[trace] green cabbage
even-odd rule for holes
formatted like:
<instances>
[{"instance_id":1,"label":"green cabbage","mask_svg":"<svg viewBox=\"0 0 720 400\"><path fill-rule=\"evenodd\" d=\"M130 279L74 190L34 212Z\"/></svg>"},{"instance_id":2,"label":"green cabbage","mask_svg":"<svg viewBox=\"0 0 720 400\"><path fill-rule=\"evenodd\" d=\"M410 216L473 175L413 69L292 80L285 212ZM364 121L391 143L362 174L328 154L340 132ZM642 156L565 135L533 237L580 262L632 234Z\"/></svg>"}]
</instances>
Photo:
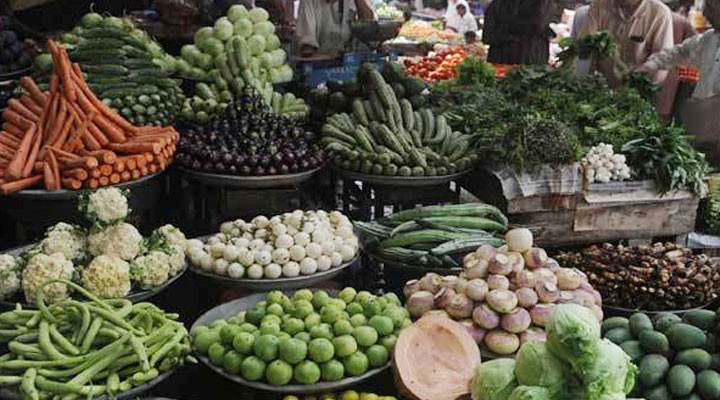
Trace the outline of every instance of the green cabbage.
<instances>
[{"instance_id":1,"label":"green cabbage","mask_svg":"<svg viewBox=\"0 0 720 400\"><path fill-rule=\"evenodd\" d=\"M253 25L251 20L244 18L242 18L236 21L235 20L233 29L235 34L247 39L249 37L253 34Z\"/></svg>"},{"instance_id":2,"label":"green cabbage","mask_svg":"<svg viewBox=\"0 0 720 400\"><path fill-rule=\"evenodd\" d=\"M515 388L508 399L509 400L555 400L555 398L548 389L543 387L529 386L519 386Z\"/></svg>"},{"instance_id":3,"label":"green cabbage","mask_svg":"<svg viewBox=\"0 0 720 400\"><path fill-rule=\"evenodd\" d=\"M276 49L271 52L273 60L273 67L279 67L286 63L287 57L287 53L282 49Z\"/></svg>"},{"instance_id":4,"label":"green cabbage","mask_svg":"<svg viewBox=\"0 0 720 400\"><path fill-rule=\"evenodd\" d=\"M191 73L192 67L188 62L188 61L182 58L181 58L177 60L177 68L181 75L186 76L190 75Z\"/></svg>"},{"instance_id":5,"label":"green cabbage","mask_svg":"<svg viewBox=\"0 0 720 400\"><path fill-rule=\"evenodd\" d=\"M192 65L199 65L199 60L202 56L201 51L194 45L190 44L182 45L181 52L181 57L187 62Z\"/></svg>"},{"instance_id":6,"label":"green cabbage","mask_svg":"<svg viewBox=\"0 0 720 400\"><path fill-rule=\"evenodd\" d=\"M252 54L252 55L256 56L262 54L265 49L265 40L264 36L255 34L250 37L247 41L248 46Z\"/></svg>"},{"instance_id":7,"label":"green cabbage","mask_svg":"<svg viewBox=\"0 0 720 400\"><path fill-rule=\"evenodd\" d=\"M238 20L242 18L248 18L249 16L248 10L242 5L238 4L234 4L228 9L227 16L230 22L234 23Z\"/></svg>"},{"instance_id":8,"label":"green cabbage","mask_svg":"<svg viewBox=\"0 0 720 400\"><path fill-rule=\"evenodd\" d=\"M200 53L200 57L197 60L197 67L198 67L203 70L209 70L213 68L214 66L214 59L210 54Z\"/></svg>"},{"instance_id":9,"label":"green cabbage","mask_svg":"<svg viewBox=\"0 0 720 400\"><path fill-rule=\"evenodd\" d=\"M275 27L271 22L267 21L257 22L253 27L253 31L257 34L263 35L264 36L268 36L275 33Z\"/></svg>"},{"instance_id":10,"label":"green cabbage","mask_svg":"<svg viewBox=\"0 0 720 400\"><path fill-rule=\"evenodd\" d=\"M212 27L201 27L194 35L194 41L197 46L201 46L203 42L213 37L213 32L214 32Z\"/></svg>"},{"instance_id":11,"label":"green cabbage","mask_svg":"<svg viewBox=\"0 0 720 400\"><path fill-rule=\"evenodd\" d=\"M260 61L260 64L262 68L267 69L274 67L274 58L272 53L267 52L262 54L258 57Z\"/></svg>"},{"instance_id":12,"label":"green cabbage","mask_svg":"<svg viewBox=\"0 0 720 400\"><path fill-rule=\"evenodd\" d=\"M584 364L589 364L593 362L595 356L594 349L596 344L600 339L600 325L592 311L585 307L575 304L561 304L555 307L545 327L548 338L547 343L549 351L559 358L571 364L575 373Z\"/></svg>"},{"instance_id":13,"label":"green cabbage","mask_svg":"<svg viewBox=\"0 0 720 400\"><path fill-rule=\"evenodd\" d=\"M214 25L213 31L214 37L221 41L225 41L231 37L233 33L233 24L229 21L227 17L222 17L217 19Z\"/></svg>"},{"instance_id":14,"label":"green cabbage","mask_svg":"<svg viewBox=\"0 0 720 400\"><path fill-rule=\"evenodd\" d=\"M292 81L294 73L294 72L291 66L287 64L284 64L278 68L281 75L281 79L279 83L283 83Z\"/></svg>"},{"instance_id":15,"label":"green cabbage","mask_svg":"<svg viewBox=\"0 0 720 400\"><path fill-rule=\"evenodd\" d=\"M203 42L198 44L203 51L210 54L210 55L215 56L219 54L224 52L224 47L223 42L214 37L208 39Z\"/></svg>"},{"instance_id":16,"label":"green cabbage","mask_svg":"<svg viewBox=\"0 0 720 400\"><path fill-rule=\"evenodd\" d=\"M253 23L256 23L266 21L269 19L269 15L267 11L263 8L255 7L249 11L249 16Z\"/></svg>"},{"instance_id":17,"label":"green cabbage","mask_svg":"<svg viewBox=\"0 0 720 400\"><path fill-rule=\"evenodd\" d=\"M273 34L272 34L265 36L266 42L265 50L268 51L273 51L280 48L281 44L280 40L277 35Z\"/></svg>"},{"instance_id":18,"label":"green cabbage","mask_svg":"<svg viewBox=\"0 0 720 400\"><path fill-rule=\"evenodd\" d=\"M515 362L513 359L498 359L482 363L477 369L472 384L472 400L508 400L511 393L517 386L517 381L514 374Z\"/></svg>"},{"instance_id":19,"label":"green cabbage","mask_svg":"<svg viewBox=\"0 0 720 400\"><path fill-rule=\"evenodd\" d=\"M637 369L629 357L620 347L606 339L597 343L594 350L596 354L594 362L586 366L582 372L583 381L588 393L588 400L599 400L605 395L620 393L627 394L631 392L635 384Z\"/></svg>"},{"instance_id":20,"label":"green cabbage","mask_svg":"<svg viewBox=\"0 0 720 400\"><path fill-rule=\"evenodd\" d=\"M526 343L521 347L516 356L516 365L515 372L518 381L521 385L542 387L550 389L554 393L560 391L566 384L566 378L570 371L562 361L549 352L546 343L537 341L531 341Z\"/></svg>"}]
</instances>

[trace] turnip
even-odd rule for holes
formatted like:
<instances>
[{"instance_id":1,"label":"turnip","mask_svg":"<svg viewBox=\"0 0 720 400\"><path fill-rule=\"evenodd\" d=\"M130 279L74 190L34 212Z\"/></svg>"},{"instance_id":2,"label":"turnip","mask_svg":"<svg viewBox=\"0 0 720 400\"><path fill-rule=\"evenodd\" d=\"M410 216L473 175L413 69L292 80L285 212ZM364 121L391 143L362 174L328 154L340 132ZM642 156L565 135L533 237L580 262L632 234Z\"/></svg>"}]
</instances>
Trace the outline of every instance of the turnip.
<instances>
[{"instance_id":1,"label":"turnip","mask_svg":"<svg viewBox=\"0 0 720 400\"><path fill-rule=\"evenodd\" d=\"M233 262L237 259L239 255L239 251L237 247L233 245L227 245L224 250L223 253L223 258L229 262Z\"/></svg>"},{"instance_id":2,"label":"turnip","mask_svg":"<svg viewBox=\"0 0 720 400\"><path fill-rule=\"evenodd\" d=\"M450 318L450 315L444 310L436 309L432 309L434 310L429 310L422 314L422 317L429 316L438 316L448 318Z\"/></svg>"},{"instance_id":3,"label":"turnip","mask_svg":"<svg viewBox=\"0 0 720 400\"><path fill-rule=\"evenodd\" d=\"M508 313L515 309L518 302L517 298L513 292L506 290L491 290L486 297L486 301L491 308L496 311L502 313Z\"/></svg>"},{"instance_id":4,"label":"turnip","mask_svg":"<svg viewBox=\"0 0 720 400\"><path fill-rule=\"evenodd\" d=\"M551 271L555 271L559 269L560 267L559 263L554 259L552 258L548 258L547 262L545 263L545 267L551 270Z\"/></svg>"},{"instance_id":5,"label":"turnip","mask_svg":"<svg viewBox=\"0 0 720 400\"><path fill-rule=\"evenodd\" d=\"M494 247L490 245L486 244L485 245L481 245L475 252L474 254L480 259L486 260L487 261L491 260L498 251L499 250Z\"/></svg>"},{"instance_id":6,"label":"turnip","mask_svg":"<svg viewBox=\"0 0 720 400\"><path fill-rule=\"evenodd\" d=\"M533 244L533 236L532 232L528 229L524 228L517 228L510 230L506 233L505 238L508 248L511 251L523 253L531 248Z\"/></svg>"},{"instance_id":7,"label":"turnip","mask_svg":"<svg viewBox=\"0 0 720 400\"><path fill-rule=\"evenodd\" d=\"M573 298L573 302L584 306L589 308L595 305L595 299L593 295L583 290L578 289L572 292Z\"/></svg>"},{"instance_id":8,"label":"turnip","mask_svg":"<svg viewBox=\"0 0 720 400\"><path fill-rule=\"evenodd\" d=\"M289 251L285 248L277 248L272 252L272 256L273 262L274 262L280 265L283 265L290 261L290 256Z\"/></svg>"},{"instance_id":9,"label":"turnip","mask_svg":"<svg viewBox=\"0 0 720 400\"><path fill-rule=\"evenodd\" d=\"M455 281L454 289L456 293L466 293L467 289L467 286L469 281L465 278L461 276Z\"/></svg>"},{"instance_id":10,"label":"turnip","mask_svg":"<svg viewBox=\"0 0 720 400\"><path fill-rule=\"evenodd\" d=\"M532 269L539 268L544 266L548 259L547 253L544 249L538 248L532 248L527 251L524 254L525 263L527 267Z\"/></svg>"},{"instance_id":11,"label":"turnip","mask_svg":"<svg viewBox=\"0 0 720 400\"><path fill-rule=\"evenodd\" d=\"M263 266L270 264L272 261L272 254L266 251L260 251L255 254L255 262L260 265Z\"/></svg>"},{"instance_id":12,"label":"turnip","mask_svg":"<svg viewBox=\"0 0 720 400\"><path fill-rule=\"evenodd\" d=\"M494 353L502 355L507 355L515 353L518 349L520 345L519 337L516 334L507 332L500 330L495 330L487 333L484 338L484 341L487 347Z\"/></svg>"},{"instance_id":13,"label":"turnip","mask_svg":"<svg viewBox=\"0 0 720 400\"><path fill-rule=\"evenodd\" d=\"M486 331L479 327L474 324L473 320L464 320L458 322L463 325L473 338L478 345L482 344Z\"/></svg>"},{"instance_id":14,"label":"turnip","mask_svg":"<svg viewBox=\"0 0 720 400\"><path fill-rule=\"evenodd\" d=\"M547 335L544 329L536 328L536 327L532 327L521 333L519 337L520 339L521 346L525 344L526 342L533 341L546 342L547 338Z\"/></svg>"},{"instance_id":15,"label":"turnip","mask_svg":"<svg viewBox=\"0 0 720 400\"><path fill-rule=\"evenodd\" d=\"M474 279L478 278L483 279L487 276L489 267L489 261L482 259L475 259L465 264L465 269L462 274L468 279Z\"/></svg>"},{"instance_id":16,"label":"turnip","mask_svg":"<svg viewBox=\"0 0 720 400\"><path fill-rule=\"evenodd\" d=\"M538 296L534 289L525 287L515 290L516 296L518 300L518 307L528 308L534 306L538 301Z\"/></svg>"},{"instance_id":17,"label":"turnip","mask_svg":"<svg viewBox=\"0 0 720 400\"><path fill-rule=\"evenodd\" d=\"M491 309L488 305L485 304L478 306L473 310L472 317L473 321L480 327L486 329L494 329L498 327L500 323L500 318L497 313Z\"/></svg>"},{"instance_id":18,"label":"turnip","mask_svg":"<svg viewBox=\"0 0 720 400\"><path fill-rule=\"evenodd\" d=\"M428 273L419 280L419 286L421 290L430 292L434 294L437 293L440 288L441 277L435 273Z\"/></svg>"},{"instance_id":19,"label":"turnip","mask_svg":"<svg viewBox=\"0 0 720 400\"><path fill-rule=\"evenodd\" d=\"M406 306L411 315L416 318L422 316L426 312L434 309L434 297L433 293L426 291L420 291L413 293L407 300Z\"/></svg>"},{"instance_id":20,"label":"turnip","mask_svg":"<svg viewBox=\"0 0 720 400\"><path fill-rule=\"evenodd\" d=\"M488 267L488 273L496 275L506 275L510 274L513 270L513 266L511 263L509 258L506 254L498 253L490 260Z\"/></svg>"},{"instance_id":21,"label":"turnip","mask_svg":"<svg viewBox=\"0 0 720 400\"><path fill-rule=\"evenodd\" d=\"M317 262L317 267L318 271L325 271L329 270L332 266L332 261L330 257L326 255L322 255L316 260Z\"/></svg>"},{"instance_id":22,"label":"turnip","mask_svg":"<svg viewBox=\"0 0 720 400\"><path fill-rule=\"evenodd\" d=\"M517 288L534 288L537 282L535 275L532 271L528 270L520 270L522 271L516 272L512 280L512 284L513 282Z\"/></svg>"},{"instance_id":23,"label":"turnip","mask_svg":"<svg viewBox=\"0 0 720 400\"><path fill-rule=\"evenodd\" d=\"M332 266L335 267L339 266L342 264L343 260L343 258L341 254L337 252L333 252L331 256L330 257L332 262Z\"/></svg>"},{"instance_id":24,"label":"turnip","mask_svg":"<svg viewBox=\"0 0 720 400\"><path fill-rule=\"evenodd\" d=\"M459 278L457 276L451 275L447 275L449 276L445 276L441 277L441 280L439 284L441 288L450 288L454 289L457 282Z\"/></svg>"},{"instance_id":25,"label":"turnip","mask_svg":"<svg viewBox=\"0 0 720 400\"><path fill-rule=\"evenodd\" d=\"M554 272L547 268L538 268L533 271L536 279L536 284L551 283L557 286L557 278Z\"/></svg>"},{"instance_id":26,"label":"turnip","mask_svg":"<svg viewBox=\"0 0 720 400\"><path fill-rule=\"evenodd\" d=\"M554 304L538 304L529 310L530 314L533 324L538 325L536 326L544 327L549 319L552 312L555 306Z\"/></svg>"},{"instance_id":27,"label":"turnip","mask_svg":"<svg viewBox=\"0 0 720 400\"><path fill-rule=\"evenodd\" d=\"M513 252L507 252L507 256L512 269L512 272L516 273L521 271L525 269L525 261L521 253Z\"/></svg>"},{"instance_id":28,"label":"turnip","mask_svg":"<svg viewBox=\"0 0 720 400\"><path fill-rule=\"evenodd\" d=\"M508 314L503 315L501 319L501 327L506 331L513 333L520 333L524 331L529 327L532 322L529 312L523 308L516 308L515 310Z\"/></svg>"},{"instance_id":29,"label":"turnip","mask_svg":"<svg viewBox=\"0 0 720 400\"><path fill-rule=\"evenodd\" d=\"M415 293L421 290L419 284L419 280L411 280L406 282L404 287L403 289L403 293L406 299L407 299Z\"/></svg>"},{"instance_id":30,"label":"turnip","mask_svg":"<svg viewBox=\"0 0 720 400\"><path fill-rule=\"evenodd\" d=\"M574 292L572 291L560 291L560 295L556 302L557 303L562 304L573 303L577 303L574 296Z\"/></svg>"},{"instance_id":31,"label":"turnip","mask_svg":"<svg viewBox=\"0 0 720 400\"><path fill-rule=\"evenodd\" d=\"M559 299L560 295L560 291L556 285L550 282L546 282L537 284L535 289L540 301L544 303L554 303Z\"/></svg>"},{"instance_id":32,"label":"turnip","mask_svg":"<svg viewBox=\"0 0 720 400\"><path fill-rule=\"evenodd\" d=\"M309 275L314 274L317 270L317 264L316 260L308 257L305 257L300 263L300 268L301 274L305 275Z\"/></svg>"},{"instance_id":33,"label":"turnip","mask_svg":"<svg viewBox=\"0 0 720 400\"><path fill-rule=\"evenodd\" d=\"M219 258L214 261L213 266L213 271L215 274L223 276L227 274L227 269L229 265L229 262L223 258Z\"/></svg>"},{"instance_id":34,"label":"turnip","mask_svg":"<svg viewBox=\"0 0 720 400\"><path fill-rule=\"evenodd\" d=\"M510 283L506 276L498 275L489 275L486 281L488 286L490 290L505 290L509 289Z\"/></svg>"},{"instance_id":35,"label":"turnip","mask_svg":"<svg viewBox=\"0 0 720 400\"><path fill-rule=\"evenodd\" d=\"M489 290L488 284L484 280L480 279L475 279L468 281L465 293L471 300L476 301L483 301Z\"/></svg>"},{"instance_id":36,"label":"turnip","mask_svg":"<svg viewBox=\"0 0 720 400\"><path fill-rule=\"evenodd\" d=\"M580 287L582 283L586 282L585 276L577 269L565 268L561 268L555 272L558 279L558 283L557 286L562 290L574 290Z\"/></svg>"},{"instance_id":37,"label":"turnip","mask_svg":"<svg viewBox=\"0 0 720 400\"><path fill-rule=\"evenodd\" d=\"M452 299L456 296L456 292L451 288L446 287L440 289L434 298L435 306L436 307L441 309L445 309L450 306Z\"/></svg>"},{"instance_id":38,"label":"turnip","mask_svg":"<svg viewBox=\"0 0 720 400\"><path fill-rule=\"evenodd\" d=\"M471 317L473 309L473 304L471 300L464 294L456 294L452 299L449 305L445 309L448 313L448 314L456 319L462 319Z\"/></svg>"}]
</instances>

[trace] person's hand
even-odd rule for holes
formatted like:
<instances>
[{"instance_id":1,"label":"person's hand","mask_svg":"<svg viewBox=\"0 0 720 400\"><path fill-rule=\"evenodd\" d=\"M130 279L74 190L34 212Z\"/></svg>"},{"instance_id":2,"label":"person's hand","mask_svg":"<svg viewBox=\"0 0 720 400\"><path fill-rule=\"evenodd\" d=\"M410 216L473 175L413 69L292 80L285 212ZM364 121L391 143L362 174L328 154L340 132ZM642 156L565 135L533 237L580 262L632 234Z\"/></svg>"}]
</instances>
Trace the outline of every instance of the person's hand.
<instances>
[{"instance_id":1,"label":"person's hand","mask_svg":"<svg viewBox=\"0 0 720 400\"><path fill-rule=\"evenodd\" d=\"M643 64L633 69L633 72L638 73L642 73L651 74L657 71L653 69L652 68L645 64Z\"/></svg>"}]
</instances>

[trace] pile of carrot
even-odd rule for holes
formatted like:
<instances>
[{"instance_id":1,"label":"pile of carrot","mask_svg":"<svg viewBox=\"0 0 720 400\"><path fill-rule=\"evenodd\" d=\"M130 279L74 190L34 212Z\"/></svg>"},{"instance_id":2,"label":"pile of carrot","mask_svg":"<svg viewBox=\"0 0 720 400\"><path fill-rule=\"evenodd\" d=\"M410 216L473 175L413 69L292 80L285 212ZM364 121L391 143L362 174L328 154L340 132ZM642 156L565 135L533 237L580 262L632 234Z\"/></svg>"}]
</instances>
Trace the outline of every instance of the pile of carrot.
<instances>
[{"instance_id":1,"label":"pile of carrot","mask_svg":"<svg viewBox=\"0 0 720 400\"><path fill-rule=\"evenodd\" d=\"M48 190L95 188L134 180L165 169L174 157L179 135L173 127L135 126L102 102L91 90L84 78L79 65L71 63L66 50L50 39L48 48L53 60L54 72L51 79L49 92L42 92L31 77L22 77L20 84L26 93L18 99L11 99L2 114L2 125L0 133L0 192L6 195L41 184Z\"/></svg>"}]
</instances>

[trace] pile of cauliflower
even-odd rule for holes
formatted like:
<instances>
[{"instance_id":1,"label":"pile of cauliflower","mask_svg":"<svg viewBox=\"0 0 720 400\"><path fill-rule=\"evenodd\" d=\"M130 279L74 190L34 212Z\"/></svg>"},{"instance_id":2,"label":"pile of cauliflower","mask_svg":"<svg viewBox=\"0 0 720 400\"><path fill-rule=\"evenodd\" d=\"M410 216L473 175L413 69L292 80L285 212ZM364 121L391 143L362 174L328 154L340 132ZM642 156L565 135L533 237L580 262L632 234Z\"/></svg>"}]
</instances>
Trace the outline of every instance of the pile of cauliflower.
<instances>
[{"instance_id":1,"label":"pile of cauliflower","mask_svg":"<svg viewBox=\"0 0 720 400\"><path fill-rule=\"evenodd\" d=\"M184 269L187 240L181 231L169 224L156 229L149 238L145 239L134 226L125 221L129 212L125 193L115 188L97 190L82 200L80 208L84 210L91 227L89 231L77 226L61 222L51 227L42 241L21 258L6 254L0 256L0 298L9 298L22 290L27 302L34 303L38 292L42 287L44 300L51 305L69 297L70 289L63 283L44 284L53 279L73 280L100 298L119 298L127 296L134 287L145 290L162 285Z\"/></svg>"},{"instance_id":2,"label":"pile of cauliflower","mask_svg":"<svg viewBox=\"0 0 720 400\"><path fill-rule=\"evenodd\" d=\"M587 156L581 161L585 169L585 173L589 183L607 183L611 181L620 181L630 179L631 173L629 166L626 163L626 157L621 154L615 154L611 144L600 143L589 150Z\"/></svg>"},{"instance_id":3,"label":"pile of cauliflower","mask_svg":"<svg viewBox=\"0 0 720 400\"><path fill-rule=\"evenodd\" d=\"M352 223L346 216L337 211L297 211L271 217L257 216L248 223L241 219L220 224L220 232L209 238L207 244L195 239L188 241L187 255L192 263L203 270L219 275L239 279L245 277L252 279L276 279L282 276L290 278L325 271L354 259L358 253L358 238L354 235Z\"/></svg>"}]
</instances>

